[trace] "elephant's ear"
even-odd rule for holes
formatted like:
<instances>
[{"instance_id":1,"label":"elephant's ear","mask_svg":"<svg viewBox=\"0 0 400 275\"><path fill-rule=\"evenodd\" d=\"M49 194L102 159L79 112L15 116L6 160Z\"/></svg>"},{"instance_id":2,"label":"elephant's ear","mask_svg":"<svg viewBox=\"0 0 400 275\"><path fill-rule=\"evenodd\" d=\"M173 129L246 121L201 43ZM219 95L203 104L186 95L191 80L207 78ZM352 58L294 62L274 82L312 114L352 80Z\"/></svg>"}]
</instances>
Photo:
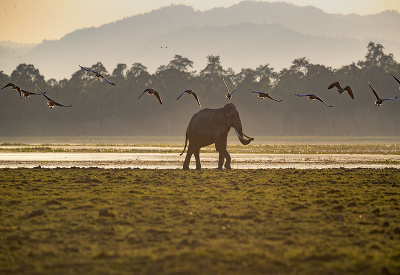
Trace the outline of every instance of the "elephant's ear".
<instances>
[{"instance_id":1,"label":"elephant's ear","mask_svg":"<svg viewBox=\"0 0 400 275\"><path fill-rule=\"evenodd\" d=\"M219 110L218 117L218 121L220 125L224 128L228 127L227 119L227 115L229 114L231 107L229 105L231 104L226 104L224 107Z\"/></svg>"},{"instance_id":2,"label":"elephant's ear","mask_svg":"<svg viewBox=\"0 0 400 275\"><path fill-rule=\"evenodd\" d=\"M226 113L232 111L233 109L237 109L236 108L233 103L229 103L227 104L222 108Z\"/></svg>"},{"instance_id":3,"label":"elephant's ear","mask_svg":"<svg viewBox=\"0 0 400 275\"><path fill-rule=\"evenodd\" d=\"M236 108L233 103L228 103L230 104L227 104L223 107L220 110L218 116L218 121L223 128L228 128L229 122L227 121L229 117L229 116L232 112L232 111L236 109Z\"/></svg>"},{"instance_id":4,"label":"elephant's ear","mask_svg":"<svg viewBox=\"0 0 400 275\"><path fill-rule=\"evenodd\" d=\"M236 108L233 103L228 103L230 104L227 104L222 108L223 112L224 113L226 117L230 114L235 110L236 110Z\"/></svg>"}]
</instances>

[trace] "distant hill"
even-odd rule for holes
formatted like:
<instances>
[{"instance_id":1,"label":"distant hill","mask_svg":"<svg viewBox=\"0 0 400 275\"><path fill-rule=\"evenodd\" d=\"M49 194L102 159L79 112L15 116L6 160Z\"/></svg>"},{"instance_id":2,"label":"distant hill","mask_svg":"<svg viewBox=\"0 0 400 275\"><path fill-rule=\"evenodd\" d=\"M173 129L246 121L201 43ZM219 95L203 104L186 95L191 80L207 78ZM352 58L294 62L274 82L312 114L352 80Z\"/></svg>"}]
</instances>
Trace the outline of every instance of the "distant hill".
<instances>
[{"instance_id":1,"label":"distant hill","mask_svg":"<svg viewBox=\"0 0 400 275\"><path fill-rule=\"evenodd\" d=\"M388 11L375 15L362 16L352 15L328 14L314 7L300 7L285 3L277 3L245 1L227 8L217 8L204 12L196 11L191 7L180 5L174 5L144 14L134 16L98 27L77 30L56 41L45 41L22 54L0 44L0 71L10 74L15 67L22 62L34 64L46 78L69 78L71 74L79 69L78 65L89 66L99 61L103 63L110 72L120 63L126 63L129 69L132 63L141 62L152 73L161 65L166 65L177 53L194 61L194 70L200 70L205 67L207 54L220 55L223 68L232 67L236 72L243 68L254 68L259 65L268 63L277 70L290 66L295 58L306 57L313 63L318 63L336 68L362 59L366 53L366 47L369 41L382 44L388 52L393 53L396 57L400 56L400 13Z\"/></svg>"},{"instance_id":2,"label":"distant hill","mask_svg":"<svg viewBox=\"0 0 400 275\"><path fill-rule=\"evenodd\" d=\"M31 50L37 45L35 44L29 44L17 43L9 41L0 41L0 71L3 71L9 74L16 68L16 66L25 60L24 55Z\"/></svg>"}]
</instances>

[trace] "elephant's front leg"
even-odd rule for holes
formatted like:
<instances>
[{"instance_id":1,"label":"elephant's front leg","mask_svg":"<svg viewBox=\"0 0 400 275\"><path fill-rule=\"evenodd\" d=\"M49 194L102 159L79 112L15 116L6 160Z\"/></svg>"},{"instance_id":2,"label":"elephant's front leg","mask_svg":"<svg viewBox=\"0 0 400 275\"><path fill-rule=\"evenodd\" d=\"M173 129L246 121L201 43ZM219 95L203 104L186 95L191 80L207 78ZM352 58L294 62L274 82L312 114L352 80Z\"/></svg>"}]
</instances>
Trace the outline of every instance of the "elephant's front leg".
<instances>
[{"instance_id":1,"label":"elephant's front leg","mask_svg":"<svg viewBox=\"0 0 400 275\"><path fill-rule=\"evenodd\" d=\"M231 162L231 157L227 150L225 150L225 155L226 161L224 167L227 169L231 169L231 164L230 166Z\"/></svg>"},{"instance_id":2,"label":"elephant's front leg","mask_svg":"<svg viewBox=\"0 0 400 275\"><path fill-rule=\"evenodd\" d=\"M231 160L230 154L229 154L226 149L219 152L218 170L222 170L222 169L224 162L225 161L225 165L223 166L227 169L231 169L231 164L230 166Z\"/></svg>"}]
</instances>

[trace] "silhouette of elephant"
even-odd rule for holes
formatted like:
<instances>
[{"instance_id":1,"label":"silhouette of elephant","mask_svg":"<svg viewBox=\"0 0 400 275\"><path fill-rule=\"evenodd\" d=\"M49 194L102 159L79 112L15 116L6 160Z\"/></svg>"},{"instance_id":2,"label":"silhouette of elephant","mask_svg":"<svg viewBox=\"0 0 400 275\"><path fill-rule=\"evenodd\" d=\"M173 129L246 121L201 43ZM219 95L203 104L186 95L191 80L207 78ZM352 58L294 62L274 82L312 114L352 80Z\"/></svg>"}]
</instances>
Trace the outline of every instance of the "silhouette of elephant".
<instances>
[{"instance_id":1,"label":"silhouette of elephant","mask_svg":"<svg viewBox=\"0 0 400 275\"><path fill-rule=\"evenodd\" d=\"M242 126L239 113L233 103L230 103L219 109L204 109L194 114L189 123L186 132L186 136L184 148L181 155L184 153L188 142L189 141L188 149L183 166L183 170L189 170L189 165L191 157L194 154L196 162L196 169L200 171L201 167L199 152L202 147L215 143L215 147L219 154L218 169L222 170L223 168L224 160L226 159L224 167L227 169L231 169L231 158L226 148L227 146L227 137L231 127L235 129L237 135L240 141L245 146L255 139L243 134Z\"/></svg>"}]
</instances>

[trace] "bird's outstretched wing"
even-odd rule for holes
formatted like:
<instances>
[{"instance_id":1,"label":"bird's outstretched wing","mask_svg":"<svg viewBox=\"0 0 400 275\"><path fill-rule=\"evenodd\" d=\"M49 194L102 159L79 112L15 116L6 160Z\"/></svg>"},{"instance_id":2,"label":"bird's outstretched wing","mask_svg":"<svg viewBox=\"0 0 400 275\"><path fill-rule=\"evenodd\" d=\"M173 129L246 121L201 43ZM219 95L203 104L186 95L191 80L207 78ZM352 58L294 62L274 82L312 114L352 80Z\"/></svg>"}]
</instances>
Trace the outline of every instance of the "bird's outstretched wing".
<instances>
[{"instance_id":1,"label":"bird's outstretched wing","mask_svg":"<svg viewBox=\"0 0 400 275\"><path fill-rule=\"evenodd\" d=\"M275 99L268 95L267 96L267 97L277 102L281 102L284 100L279 100Z\"/></svg>"},{"instance_id":2,"label":"bird's outstretched wing","mask_svg":"<svg viewBox=\"0 0 400 275\"><path fill-rule=\"evenodd\" d=\"M14 87L20 88L18 86L10 82L11 83L9 83L0 89L3 89L7 87L11 87L9 86L13 87L14 90Z\"/></svg>"},{"instance_id":3,"label":"bird's outstretched wing","mask_svg":"<svg viewBox=\"0 0 400 275\"><path fill-rule=\"evenodd\" d=\"M23 93L21 89L17 86L16 87L18 92L21 99L22 101L23 99Z\"/></svg>"},{"instance_id":4,"label":"bird's outstretched wing","mask_svg":"<svg viewBox=\"0 0 400 275\"><path fill-rule=\"evenodd\" d=\"M229 89L224 79L225 78L222 78L228 93L229 95L229 92L230 94Z\"/></svg>"},{"instance_id":5,"label":"bird's outstretched wing","mask_svg":"<svg viewBox=\"0 0 400 275\"><path fill-rule=\"evenodd\" d=\"M370 87L374 94L377 100L380 100L380 98L376 92L370 84L368 81L369 88Z\"/></svg>"},{"instance_id":6,"label":"bird's outstretched wing","mask_svg":"<svg viewBox=\"0 0 400 275\"><path fill-rule=\"evenodd\" d=\"M382 101L389 100L393 100L397 99L397 95L396 97L392 98L381 99Z\"/></svg>"},{"instance_id":7,"label":"bird's outstretched wing","mask_svg":"<svg viewBox=\"0 0 400 275\"><path fill-rule=\"evenodd\" d=\"M329 107L333 107L333 106L328 104L325 102L318 96L314 94L294 94L300 97L308 96L310 100L312 100L316 99L323 103L327 106Z\"/></svg>"},{"instance_id":8,"label":"bird's outstretched wing","mask_svg":"<svg viewBox=\"0 0 400 275\"><path fill-rule=\"evenodd\" d=\"M53 102L55 106L56 105L62 107L70 107L73 105L64 105L57 102L53 100L44 93L41 94L50 102Z\"/></svg>"},{"instance_id":9,"label":"bird's outstretched wing","mask_svg":"<svg viewBox=\"0 0 400 275\"><path fill-rule=\"evenodd\" d=\"M177 100L182 97L182 96L186 91L187 90L184 91L180 94L176 100Z\"/></svg>"},{"instance_id":10,"label":"bird's outstretched wing","mask_svg":"<svg viewBox=\"0 0 400 275\"><path fill-rule=\"evenodd\" d=\"M354 96L351 88L349 87L351 86L347 86L343 89L347 91L350 97L354 100Z\"/></svg>"},{"instance_id":11,"label":"bird's outstretched wing","mask_svg":"<svg viewBox=\"0 0 400 275\"><path fill-rule=\"evenodd\" d=\"M49 101L55 101L50 98L44 93L43 92L43 96Z\"/></svg>"},{"instance_id":12,"label":"bird's outstretched wing","mask_svg":"<svg viewBox=\"0 0 400 275\"><path fill-rule=\"evenodd\" d=\"M328 86L328 89L332 89L334 87L338 87L336 88L341 89L340 83L339 82L335 82L331 84Z\"/></svg>"},{"instance_id":13,"label":"bird's outstretched wing","mask_svg":"<svg viewBox=\"0 0 400 275\"><path fill-rule=\"evenodd\" d=\"M163 105L163 103L159 94L157 91L154 91L154 94L157 98L160 104Z\"/></svg>"},{"instance_id":14,"label":"bird's outstretched wing","mask_svg":"<svg viewBox=\"0 0 400 275\"><path fill-rule=\"evenodd\" d=\"M41 95L45 95L46 93L47 92L43 92L40 87L36 87L38 88L40 93L38 94Z\"/></svg>"},{"instance_id":15,"label":"bird's outstretched wing","mask_svg":"<svg viewBox=\"0 0 400 275\"><path fill-rule=\"evenodd\" d=\"M116 84L110 81L103 76L104 75L99 74L106 82L112 85L116 85Z\"/></svg>"},{"instance_id":16,"label":"bird's outstretched wing","mask_svg":"<svg viewBox=\"0 0 400 275\"><path fill-rule=\"evenodd\" d=\"M22 90L21 88L21 91L25 97L29 97L31 95L41 95L45 94L43 92L39 93L31 92L26 90Z\"/></svg>"},{"instance_id":17,"label":"bird's outstretched wing","mask_svg":"<svg viewBox=\"0 0 400 275\"><path fill-rule=\"evenodd\" d=\"M232 94L240 88L242 86L238 86L236 89L231 92L231 94Z\"/></svg>"},{"instance_id":18,"label":"bird's outstretched wing","mask_svg":"<svg viewBox=\"0 0 400 275\"><path fill-rule=\"evenodd\" d=\"M259 94L259 98L262 99L263 97L267 97L277 102L280 102L284 100L279 100L272 98L269 94L262 92L256 91L249 89L251 92Z\"/></svg>"},{"instance_id":19,"label":"bird's outstretched wing","mask_svg":"<svg viewBox=\"0 0 400 275\"><path fill-rule=\"evenodd\" d=\"M19 93L21 100L23 100L21 88L18 86L10 82L11 83L9 83L2 88L0 89L3 89L7 87L12 87L12 89L13 89L19 92Z\"/></svg>"},{"instance_id":20,"label":"bird's outstretched wing","mask_svg":"<svg viewBox=\"0 0 400 275\"><path fill-rule=\"evenodd\" d=\"M392 74L393 78L399 83L397 84L400 84L400 80L397 78ZM400 90L400 87L399 88Z\"/></svg>"},{"instance_id":21,"label":"bird's outstretched wing","mask_svg":"<svg viewBox=\"0 0 400 275\"><path fill-rule=\"evenodd\" d=\"M201 105L198 97L196 93L194 92L192 92L192 94L196 100L200 107L201 109Z\"/></svg>"},{"instance_id":22,"label":"bird's outstretched wing","mask_svg":"<svg viewBox=\"0 0 400 275\"><path fill-rule=\"evenodd\" d=\"M315 95L315 99L316 99L323 103L327 106L329 107L333 107L333 106L328 104L321 99L320 97L316 96Z\"/></svg>"},{"instance_id":23,"label":"bird's outstretched wing","mask_svg":"<svg viewBox=\"0 0 400 275\"><path fill-rule=\"evenodd\" d=\"M141 96L149 90L147 89L145 89L138 98L139 100Z\"/></svg>"},{"instance_id":24,"label":"bird's outstretched wing","mask_svg":"<svg viewBox=\"0 0 400 275\"><path fill-rule=\"evenodd\" d=\"M79 65L81 68L82 69L86 71L92 72L96 74L96 76L98 76L102 77L105 81L111 85L115 85L116 84L112 82L108 80L108 79L98 72L85 67L83 67Z\"/></svg>"},{"instance_id":25,"label":"bird's outstretched wing","mask_svg":"<svg viewBox=\"0 0 400 275\"><path fill-rule=\"evenodd\" d=\"M55 103L55 105L63 107L70 107L73 105L68 105L68 106L61 104L57 102L53 102Z\"/></svg>"},{"instance_id":26,"label":"bird's outstretched wing","mask_svg":"<svg viewBox=\"0 0 400 275\"><path fill-rule=\"evenodd\" d=\"M80 65L79 65L82 70L83 68L83 70L95 73L99 73L95 71L85 67L83 67Z\"/></svg>"},{"instance_id":27,"label":"bird's outstretched wing","mask_svg":"<svg viewBox=\"0 0 400 275\"><path fill-rule=\"evenodd\" d=\"M29 92L28 90L29 95L42 95L45 93L41 93Z\"/></svg>"}]
</instances>

